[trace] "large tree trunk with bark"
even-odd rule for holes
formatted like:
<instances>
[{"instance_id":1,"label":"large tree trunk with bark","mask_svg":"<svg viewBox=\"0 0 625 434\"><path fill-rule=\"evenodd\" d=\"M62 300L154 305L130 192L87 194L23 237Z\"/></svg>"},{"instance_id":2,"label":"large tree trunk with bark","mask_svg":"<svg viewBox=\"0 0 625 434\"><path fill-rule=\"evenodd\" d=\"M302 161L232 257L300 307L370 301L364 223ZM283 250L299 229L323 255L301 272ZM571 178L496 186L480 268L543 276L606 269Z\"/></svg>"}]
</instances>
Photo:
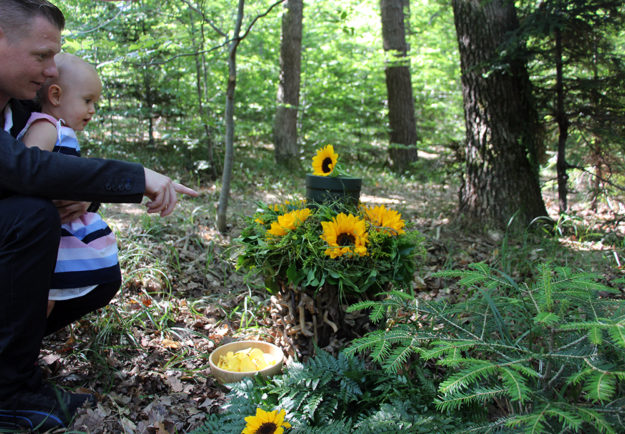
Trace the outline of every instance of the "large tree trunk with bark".
<instances>
[{"instance_id":1,"label":"large tree trunk with bark","mask_svg":"<svg viewBox=\"0 0 625 434\"><path fill-rule=\"evenodd\" d=\"M291 167L297 166L298 162L297 125L297 118L300 90L303 4L303 0L287 0L284 4L284 13L282 17L282 34L280 56L280 75L277 99L277 109L274 121L274 135L275 157L277 163Z\"/></svg>"},{"instance_id":2,"label":"large tree trunk with bark","mask_svg":"<svg viewBox=\"0 0 625 434\"><path fill-rule=\"evenodd\" d=\"M465 216L500 226L505 226L514 215L516 225L525 225L535 218L547 214L541 194L538 178L537 150L539 146L540 128L531 95L531 88L525 63L521 56L513 56L502 65L494 65L493 60L499 58L500 48L508 33L519 27L513 0L453 0L453 6L461 63L466 133L466 167L460 194L460 210Z\"/></svg>"},{"instance_id":3,"label":"large tree trunk with bark","mask_svg":"<svg viewBox=\"0 0 625 434\"><path fill-rule=\"evenodd\" d=\"M409 49L406 39L404 16L404 10L408 8L409 0L380 0L383 41L387 64L385 70L389 112L390 140L389 153L394 169L401 172L407 170L412 162L417 160L417 138L414 104L408 53Z\"/></svg>"}]
</instances>

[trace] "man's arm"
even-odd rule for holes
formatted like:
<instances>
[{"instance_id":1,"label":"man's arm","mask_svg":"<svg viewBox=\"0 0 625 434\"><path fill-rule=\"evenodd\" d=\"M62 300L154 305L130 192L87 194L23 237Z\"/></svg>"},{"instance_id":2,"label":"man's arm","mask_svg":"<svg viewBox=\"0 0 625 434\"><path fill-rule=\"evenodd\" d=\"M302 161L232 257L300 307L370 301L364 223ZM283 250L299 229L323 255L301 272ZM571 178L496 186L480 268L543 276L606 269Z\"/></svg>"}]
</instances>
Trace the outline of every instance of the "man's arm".
<instances>
[{"instance_id":1,"label":"man's arm","mask_svg":"<svg viewBox=\"0 0 625 434\"><path fill-rule=\"evenodd\" d=\"M177 193L188 195L194 197L198 196L197 192L181 184L174 182L166 176L146 168L145 169L145 195L152 200L146 204L149 213L160 213L161 216L167 216L174 210L177 200Z\"/></svg>"},{"instance_id":2,"label":"man's arm","mask_svg":"<svg viewBox=\"0 0 625 434\"><path fill-rule=\"evenodd\" d=\"M146 190L146 175L142 165L112 160L78 158L61 154L42 151L36 148L27 148L4 131L0 131L0 148L2 152L0 159L0 197L17 194L47 197L51 199L77 200L107 202L140 202ZM150 194L155 194L159 187L150 184Z\"/></svg>"},{"instance_id":3,"label":"man's arm","mask_svg":"<svg viewBox=\"0 0 625 434\"><path fill-rule=\"evenodd\" d=\"M151 200L147 205L149 213L158 213L162 216L169 215L175 207L178 193L194 196L199 195L194 190L174 182L168 177L137 164L113 160L78 158L58 153L45 152L35 148L28 148L4 131L0 131L0 149L4 153L0 160L0 198L15 194L39 196L54 199L119 203L139 203L144 194Z\"/></svg>"}]
</instances>

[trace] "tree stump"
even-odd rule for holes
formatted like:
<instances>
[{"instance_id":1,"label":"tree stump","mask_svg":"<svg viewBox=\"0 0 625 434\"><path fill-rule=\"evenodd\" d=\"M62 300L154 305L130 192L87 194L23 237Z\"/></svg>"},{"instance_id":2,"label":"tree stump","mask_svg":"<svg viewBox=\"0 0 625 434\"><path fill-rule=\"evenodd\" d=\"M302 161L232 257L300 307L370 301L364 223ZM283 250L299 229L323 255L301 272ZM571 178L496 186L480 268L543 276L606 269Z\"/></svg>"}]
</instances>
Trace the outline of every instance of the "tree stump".
<instances>
[{"instance_id":1,"label":"tree stump","mask_svg":"<svg viewBox=\"0 0 625 434\"><path fill-rule=\"evenodd\" d=\"M346 342L362 336L371 329L367 313L363 312L346 313L347 307L359 300L340 299L338 287L331 285L326 285L317 291L307 289L284 287L280 292L271 297L271 315L274 322L282 334L285 342L290 347L287 352L300 360L314 355L316 346L336 356Z\"/></svg>"}]
</instances>

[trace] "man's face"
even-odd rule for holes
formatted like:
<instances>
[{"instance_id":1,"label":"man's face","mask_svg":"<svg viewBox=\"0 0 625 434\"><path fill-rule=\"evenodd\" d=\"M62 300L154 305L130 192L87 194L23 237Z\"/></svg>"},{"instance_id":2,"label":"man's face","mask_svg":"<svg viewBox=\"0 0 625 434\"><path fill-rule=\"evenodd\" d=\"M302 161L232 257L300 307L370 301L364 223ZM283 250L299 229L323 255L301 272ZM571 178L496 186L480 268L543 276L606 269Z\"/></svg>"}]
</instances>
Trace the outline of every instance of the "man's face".
<instances>
[{"instance_id":1,"label":"man's face","mask_svg":"<svg viewBox=\"0 0 625 434\"><path fill-rule=\"evenodd\" d=\"M30 25L25 29L21 29L14 31L19 33L8 36L0 30L0 111L10 98L23 99L31 99L35 97L42 84L48 79L57 75L57 71L53 56L60 51L60 30L53 24L43 17L37 16L31 20Z\"/></svg>"}]
</instances>

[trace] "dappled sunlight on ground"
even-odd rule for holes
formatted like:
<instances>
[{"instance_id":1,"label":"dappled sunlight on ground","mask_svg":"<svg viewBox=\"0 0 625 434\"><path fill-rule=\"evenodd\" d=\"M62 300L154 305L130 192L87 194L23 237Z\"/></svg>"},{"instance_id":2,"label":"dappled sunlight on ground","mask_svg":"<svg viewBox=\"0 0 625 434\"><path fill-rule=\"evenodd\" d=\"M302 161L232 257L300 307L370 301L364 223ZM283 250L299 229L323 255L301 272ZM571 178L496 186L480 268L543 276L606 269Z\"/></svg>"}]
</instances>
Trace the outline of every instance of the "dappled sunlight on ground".
<instances>
[{"instance_id":1,"label":"dappled sunlight on ground","mask_svg":"<svg viewBox=\"0 0 625 434\"><path fill-rule=\"evenodd\" d=\"M401 203L400 199L394 198L385 197L362 194L360 198L361 202L368 205L395 205Z\"/></svg>"}]
</instances>

